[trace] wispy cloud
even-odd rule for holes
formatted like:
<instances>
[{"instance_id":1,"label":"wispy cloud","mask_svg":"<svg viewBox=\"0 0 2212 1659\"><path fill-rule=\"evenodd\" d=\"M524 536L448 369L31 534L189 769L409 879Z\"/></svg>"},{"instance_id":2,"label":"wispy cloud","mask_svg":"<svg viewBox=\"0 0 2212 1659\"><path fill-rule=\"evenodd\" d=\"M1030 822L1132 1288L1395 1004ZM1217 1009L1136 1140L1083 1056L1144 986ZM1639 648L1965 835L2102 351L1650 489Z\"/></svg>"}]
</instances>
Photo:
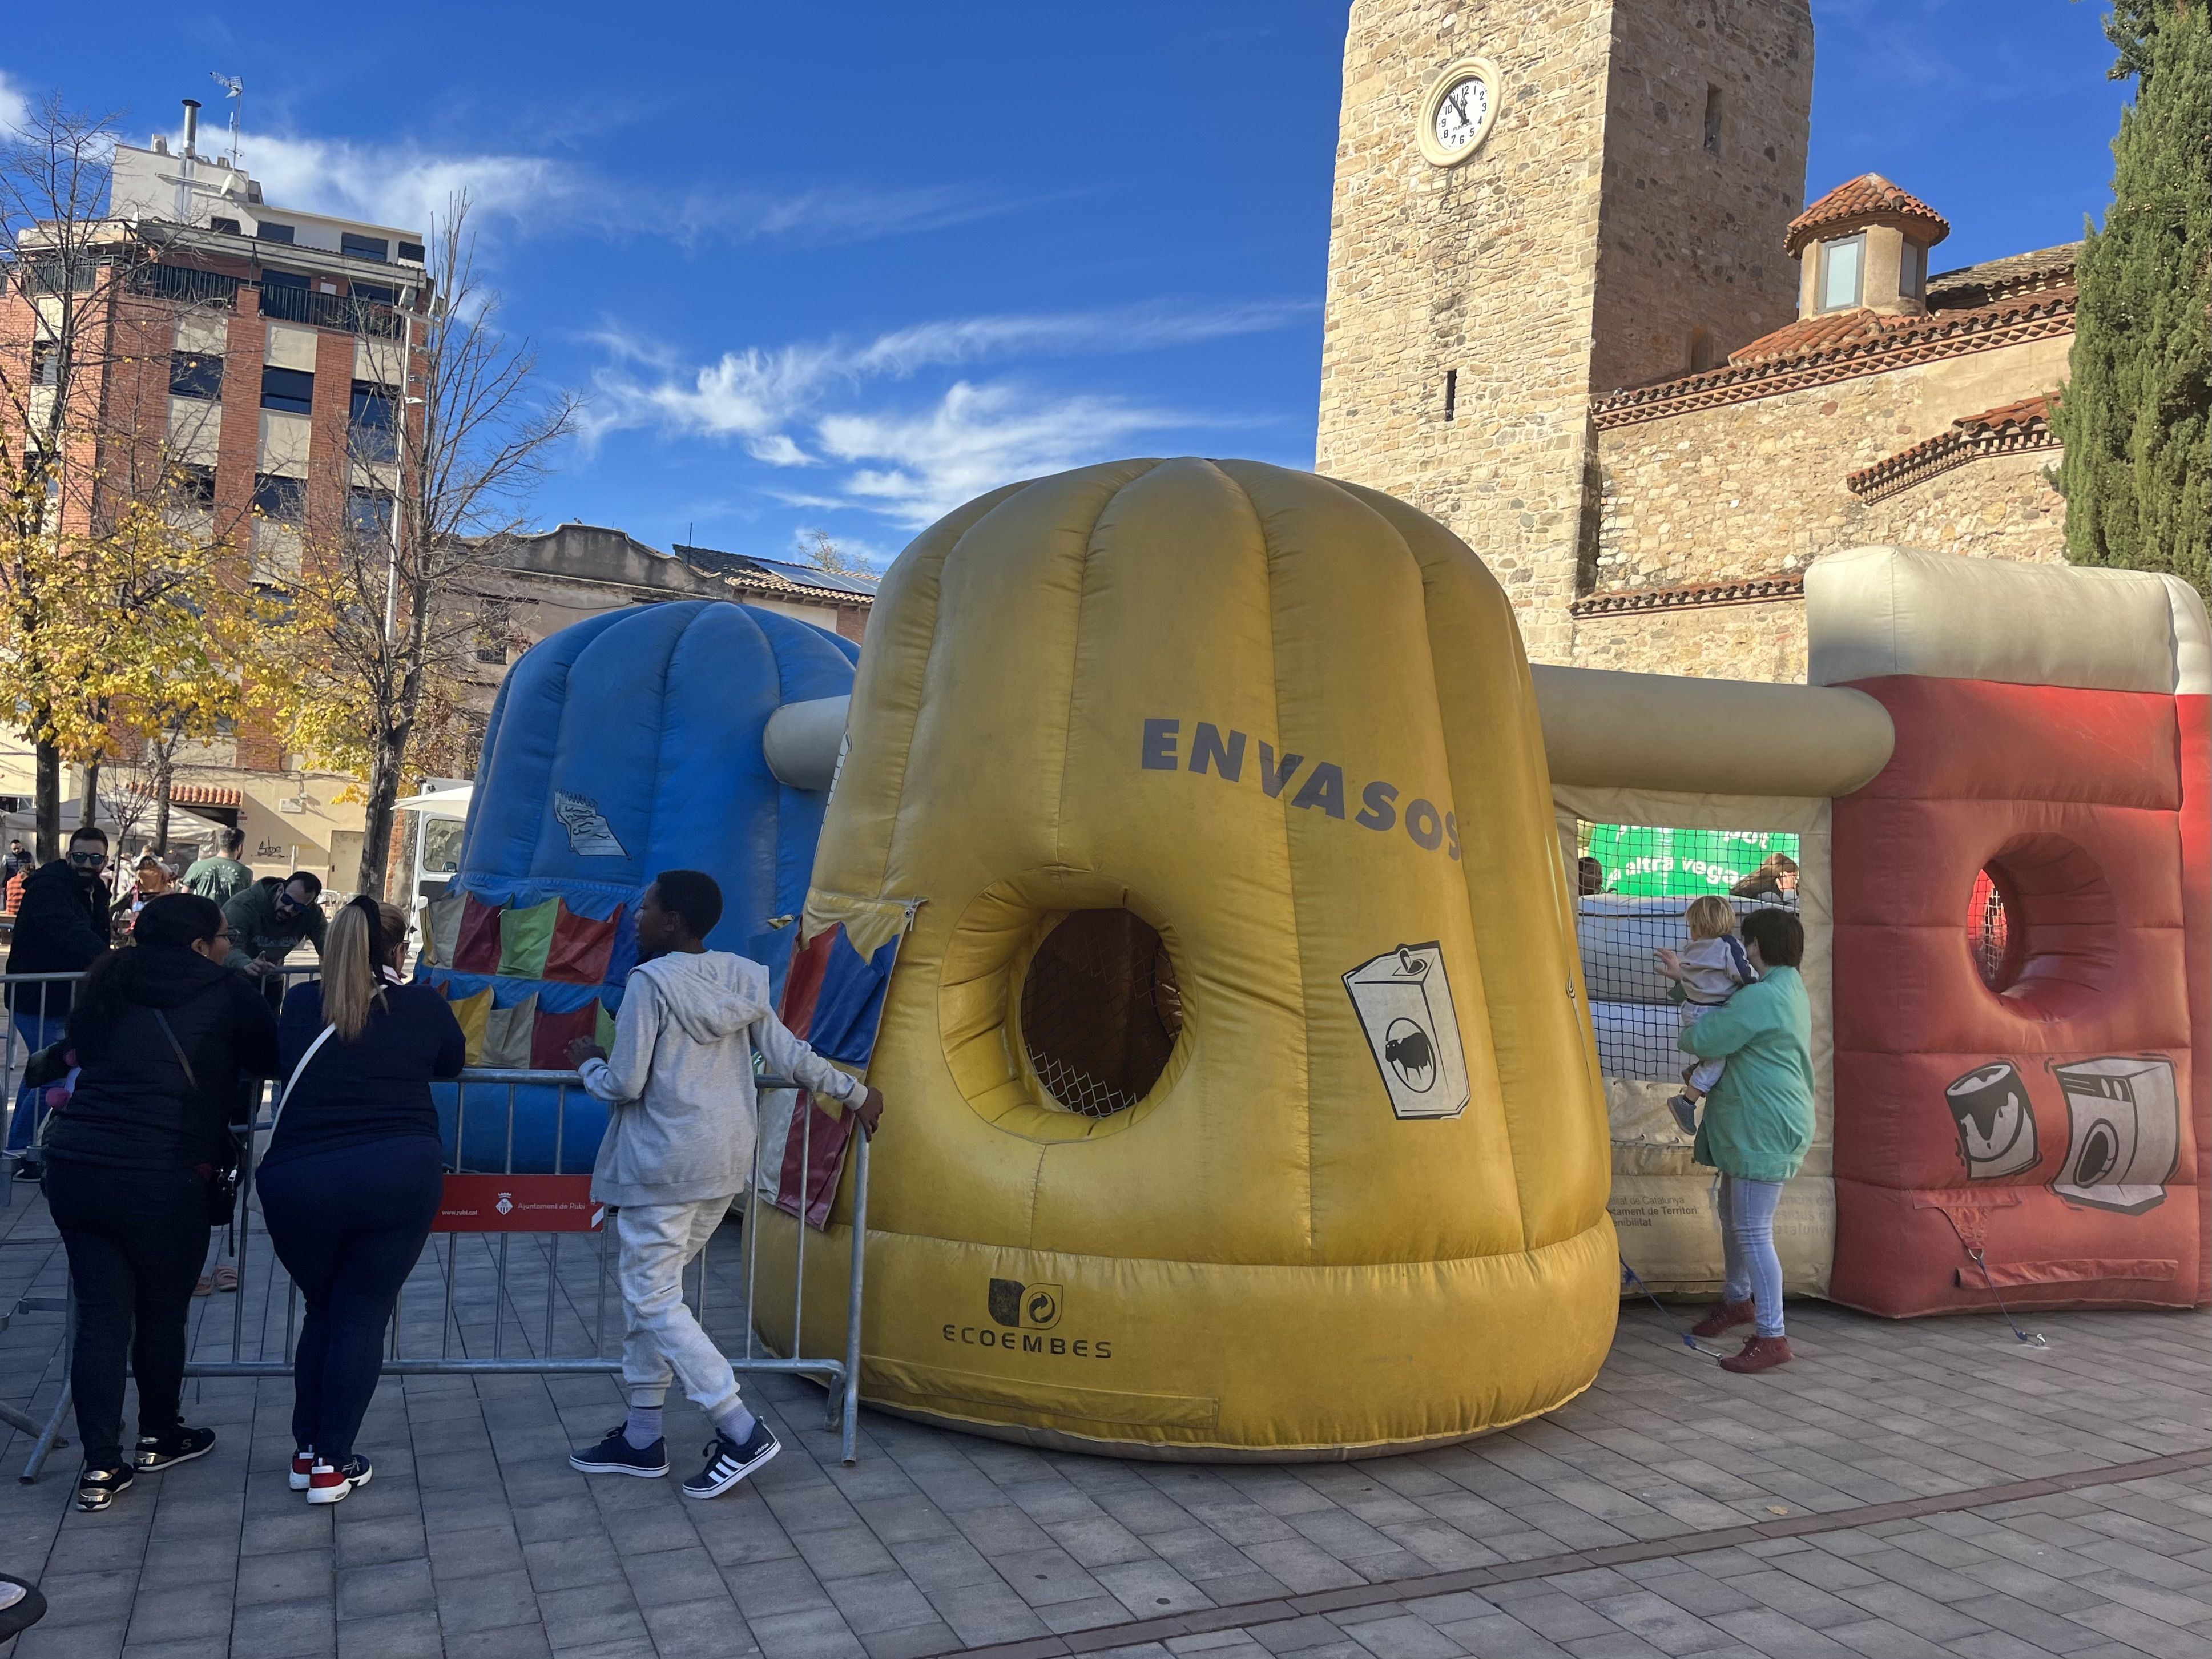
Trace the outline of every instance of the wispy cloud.
<instances>
[{"instance_id":1,"label":"wispy cloud","mask_svg":"<svg viewBox=\"0 0 2212 1659\"><path fill-rule=\"evenodd\" d=\"M248 132L240 135L240 159L272 205L325 212L400 228L427 229L434 217L443 217L452 199L465 191L479 216L510 221L545 214L564 218L589 202L597 187L567 165L547 158L491 152L441 153L411 145L386 146Z\"/></svg>"},{"instance_id":2,"label":"wispy cloud","mask_svg":"<svg viewBox=\"0 0 2212 1659\"><path fill-rule=\"evenodd\" d=\"M592 436L619 428L659 423L692 434L745 440L757 458L801 465L810 459L784 431L835 392L876 378L905 379L927 368L957 368L1012 356L1073 356L1157 349L1288 327L1312 314L1310 301L1272 301L1194 307L1163 302L1073 313L993 315L932 321L886 332L863 342L829 341L728 351L713 363L687 370L678 368L665 349L615 330L593 336L611 357L647 371L647 378L611 367L599 375ZM763 453L762 444L774 440L775 456Z\"/></svg>"},{"instance_id":3,"label":"wispy cloud","mask_svg":"<svg viewBox=\"0 0 2212 1659\"><path fill-rule=\"evenodd\" d=\"M29 113L30 98L3 70L0 70L0 133L17 129Z\"/></svg>"},{"instance_id":4,"label":"wispy cloud","mask_svg":"<svg viewBox=\"0 0 2212 1659\"><path fill-rule=\"evenodd\" d=\"M849 504L867 507L894 523L918 529L968 500L1012 480L1058 471L1122 452L1139 435L1198 424L1192 416L1099 396L1037 397L1005 385L975 386L962 380L950 388L933 408L912 416L845 414L825 416L816 428L822 449L840 462L858 465L843 484Z\"/></svg>"},{"instance_id":5,"label":"wispy cloud","mask_svg":"<svg viewBox=\"0 0 2212 1659\"><path fill-rule=\"evenodd\" d=\"M854 185L824 185L781 193L743 188L692 191L661 218L687 240L781 240L805 247L866 241L947 228L1012 212L1033 204L1033 199L957 183L899 189Z\"/></svg>"}]
</instances>

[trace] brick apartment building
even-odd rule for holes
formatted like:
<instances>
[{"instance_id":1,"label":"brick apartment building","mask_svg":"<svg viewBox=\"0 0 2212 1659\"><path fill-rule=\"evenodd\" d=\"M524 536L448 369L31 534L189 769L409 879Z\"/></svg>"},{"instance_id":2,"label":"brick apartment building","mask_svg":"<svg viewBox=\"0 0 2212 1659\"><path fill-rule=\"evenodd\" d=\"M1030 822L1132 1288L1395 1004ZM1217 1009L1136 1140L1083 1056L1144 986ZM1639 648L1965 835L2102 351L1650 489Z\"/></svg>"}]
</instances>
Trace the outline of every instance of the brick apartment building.
<instances>
[{"instance_id":1,"label":"brick apartment building","mask_svg":"<svg viewBox=\"0 0 2212 1659\"><path fill-rule=\"evenodd\" d=\"M277 206L234 157L202 154L190 100L182 143L115 146L108 211L66 279L106 343L70 394L89 408L94 488L61 507L82 526L101 513L103 491L161 489L169 518L211 549L229 548L264 579L297 567L303 544L345 532L374 539L390 533L402 454L394 422L421 418L405 388L423 369L418 342L436 297L422 232ZM678 599L726 598L787 612L857 641L872 599L872 580L691 546L664 553L618 532L572 524L498 540L499 571L485 575L489 629L464 667L482 711L520 652L562 626L616 606ZM173 848L208 832L207 819L246 829L247 858L263 873L309 868L336 891L354 886L363 819L343 777L306 767L267 733L245 730L178 754L171 799L191 813L173 829ZM0 285L0 350L35 397L40 350L57 304L52 273L40 276L35 230L25 234L14 288ZM0 797L25 808L33 790L30 745L0 740ZM106 799L135 782L127 765L110 765L101 787ZM65 782L64 799L82 795L80 774Z\"/></svg>"}]
</instances>

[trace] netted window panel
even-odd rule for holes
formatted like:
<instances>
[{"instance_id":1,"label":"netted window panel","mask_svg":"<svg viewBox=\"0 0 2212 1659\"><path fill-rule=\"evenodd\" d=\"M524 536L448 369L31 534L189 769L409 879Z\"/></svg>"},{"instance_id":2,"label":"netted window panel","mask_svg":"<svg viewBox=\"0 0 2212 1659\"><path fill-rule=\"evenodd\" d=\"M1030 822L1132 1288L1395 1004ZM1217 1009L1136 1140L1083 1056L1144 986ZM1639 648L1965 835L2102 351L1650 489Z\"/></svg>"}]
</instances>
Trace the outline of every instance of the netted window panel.
<instances>
[{"instance_id":1,"label":"netted window panel","mask_svg":"<svg viewBox=\"0 0 2212 1659\"><path fill-rule=\"evenodd\" d=\"M1025 974L1021 995L1021 1030L1028 1059L1054 1103L1085 1116L1103 1117L1137 1103L1149 1091L1164 1067L1182 1028L1181 1001L1169 952L1157 931L1129 911L1114 908L1073 911L1066 915L1041 943Z\"/></svg>"},{"instance_id":2,"label":"netted window panel","mask_svg":"<svg viewBox=\"0 0 2212 1659\"><path fill-rule=\"evenodd\" d=\"M1711 895L1723 899L1737 919L1759 908L1796 908L1799 842L1796 834L1592 823L1578 823L1577 914L1580 951L1603 1073L1609 1078L1677 1081L1690 1060L1675 1045L1683 1021L1656 953L1663 947L1680 953L1692 944L1686 913L1693 899Z\"/></svg>"}]
</instances>

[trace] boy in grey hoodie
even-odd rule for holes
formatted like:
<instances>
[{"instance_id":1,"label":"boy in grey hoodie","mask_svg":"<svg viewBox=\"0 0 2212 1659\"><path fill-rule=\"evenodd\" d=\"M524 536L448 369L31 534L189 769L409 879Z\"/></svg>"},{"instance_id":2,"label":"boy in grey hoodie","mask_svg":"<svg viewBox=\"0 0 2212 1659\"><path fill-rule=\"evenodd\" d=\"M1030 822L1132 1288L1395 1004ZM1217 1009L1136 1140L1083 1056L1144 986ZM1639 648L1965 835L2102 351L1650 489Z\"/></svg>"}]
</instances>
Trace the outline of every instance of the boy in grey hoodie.
<instances>
[{"instance_id":1,"label":"boy in grey hoodie","mask_svg":"<svg viewBox=\"0 0 2212 1659\"><path fill-rule=\"evenodd\" d=\"M757 1125L752 1055L757 1047L773 1073L794 1079L821 1099L850 1106L871 1133L882 1111L881 1093L834 1067L781 1024L769 1001L769 975L764 966L703 945L723 910L720 886L703 872L664 871L641 899L635 926L641 963L628 977L611 1055L581 1038L569 1050L587 1091L612 1109L593 1172L592 1200L617 1208L617 1278L627 1321L623 1369L630 1414L598 1445L572 1455L576 1469L658 1478L669 1471L661 1410L672 1376L715 1424L704 1470L682 1482L686 1496L709 1499L729 1491L781 1450L775 1435L741 1403L733 1370L683 1301L683 1274L753 1177Z\"/></svg>"}]
</instances>

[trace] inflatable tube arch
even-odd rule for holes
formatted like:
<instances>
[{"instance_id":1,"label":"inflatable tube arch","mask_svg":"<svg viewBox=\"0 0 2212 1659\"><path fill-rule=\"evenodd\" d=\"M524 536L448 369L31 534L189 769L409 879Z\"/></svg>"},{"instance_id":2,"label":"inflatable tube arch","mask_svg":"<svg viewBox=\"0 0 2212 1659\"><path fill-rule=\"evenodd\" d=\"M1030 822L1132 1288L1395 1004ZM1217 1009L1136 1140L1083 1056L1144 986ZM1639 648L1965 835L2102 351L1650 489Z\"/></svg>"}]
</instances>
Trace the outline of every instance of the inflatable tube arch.
<instances>
[{"instance_id":1,"label":"inflatable tube arch","mask_svg":"<svg viewBox=\"0 0 2212 1659\"><path fill-rule=\"evenodd\" d=\"M2212 636L2198 596L2175 578L1865 550L1814 565L1807 580L1813 678L1859 688L1887 708L1897 732L1895 756L1875 779L1834 805L1837 1252L1833 1298L1892 1316L1989 1308L1993 1290L2013 1306L2183 1307L2208 1299L2206 1183L2199 1160L2212 1127L2212 890L2208 890L2208 693L2212 691Z\"/></svg>"},{"instance_id":2,"label":"inflatable tube arch","mask_svg":"<svg viewBox=\"0 0 2212 1659\"><path fill-rule=\"evenodd\" d=\"M768 925L800 911L827 796L817 742L778 744L781 772L807 774L787 783L764 746L770 726L814 726L810 706L848 695L858 648L850 641L792 617L732 602L682 601L612 611L578 623L536 645L505 678L490 718L456 877L427 917L424 978L441 988L468 1031L472 1065L562 1070L574 1037L606 1035L635 954L634 906L659 869L702 868L720 882L726 910L710 942L769 963L780 981L797 929ZM605 1110L578 1092L558 1114L556 1090L526 1088L517 1110L514 1170L588 1170L605 1126ZM471 1090L464 1116L466 1167L505 1168L506 1091ZM452 1140L455 1091L442 1104Z\"/></svg>"},{"instance_id":3,"label":"inflatable tube arch","mask_svg":"<svg viewBox=\"0 0 2212 1659\"><path fill-rule=\"evenodd\" d=\"M1618 1307L1606 1126L1529 674L1508 600L1479 560L1438 524L1379 493L1258 464L1183 459L1103 465L998 491L948 516L902 554L881 586L806 913L809 932L840 922L863 951L896 936L913 903L869 1074L891 1102L874 1148L861 1390L875 1404L1010 1437L1135 1455L1307 1459L1409 1449L1468 1437L1555 1407L1589 1385L1607 1354ZM807 1344L835 1346L844 1320L842 1249L810 1251ZM787 1260L793 1223L768 1214L761 1247Z\"/></svg>"}]
</instances>

